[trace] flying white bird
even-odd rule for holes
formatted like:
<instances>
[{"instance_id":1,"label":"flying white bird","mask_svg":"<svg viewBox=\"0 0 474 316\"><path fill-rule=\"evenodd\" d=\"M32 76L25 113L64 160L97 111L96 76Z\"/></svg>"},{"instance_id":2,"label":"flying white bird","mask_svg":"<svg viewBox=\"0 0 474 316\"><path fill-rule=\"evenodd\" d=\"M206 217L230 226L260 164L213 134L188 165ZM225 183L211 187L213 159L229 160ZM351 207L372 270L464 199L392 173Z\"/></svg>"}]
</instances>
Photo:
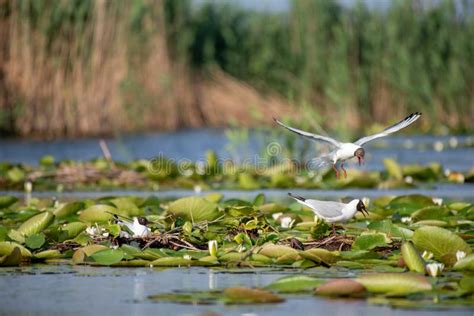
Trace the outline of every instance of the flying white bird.
<instances>
[{"instance_id":1,"label":"flying white bird","mask_svg":"<svg viewBox=\"0 0 474 316\"><path fill-rule=\"evenodd\" d=\"M147 219L143 217L138 217L140 218L135 217L133 218L133 222L123 221L118 219L118 218L119 217L114 214L115 219L116 219L118 224L125 226L133 233L132 237L145 237L149 236L151 232L150 228L146 226L148 223ZM119 216L125 218L127 217L121 216Z\"/></svg>"},{"instance_id":2,"label":"flying white bird","mask_svg":"<svg viewBox=\"0 0 474 316\"><path fill-rule=\"evenodd\" d=\"M289 196L293 198L299 203L310 208L317 216L327 222L332 224L333 234L335 234L335 223L344 223L348 221L355 216L356 212L361 212L365 217L368 213L363 202L359 199L355 199L346 204L346 203L335 202L331 201L322 201L311 199L307 199L300 196L295 195L288 193Z\"/></svg>"},{"instance_id":3,"label":"flying white bird","mask_svg":"<svg viewBox=\"0 0 474 316\"><path fill-rule=\"evenodd\" d=\"M274 119L276 123L297 134L315 141L324 141L336 148L326 155L318 157L320 160L321 164L331 163L333 168L336 173L336 177L339 178L339 172L337 168L337 163L340 162L340 166L344 173L344 176L347 177L347 173L344 167L344 162L350 158L357 157L360 166L364 161L365 155L365 151L362 146L366 143L378 138L383 137L398 131L406 127L416 121L422 114L418 112L416 112L411 114L404 119L379 133L361 138L353 143L343 143L329 137L310 133L288 126L276 119Z\"/></svg>"}]
</instances>

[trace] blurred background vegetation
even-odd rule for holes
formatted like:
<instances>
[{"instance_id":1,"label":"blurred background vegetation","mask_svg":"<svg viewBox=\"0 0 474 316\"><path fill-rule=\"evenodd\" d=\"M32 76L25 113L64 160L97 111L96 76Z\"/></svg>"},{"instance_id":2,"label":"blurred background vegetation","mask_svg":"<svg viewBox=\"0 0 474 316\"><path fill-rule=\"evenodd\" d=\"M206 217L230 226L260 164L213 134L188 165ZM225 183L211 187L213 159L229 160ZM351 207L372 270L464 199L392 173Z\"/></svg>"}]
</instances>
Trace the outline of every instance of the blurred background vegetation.
<instances>
[{"instance_id":1,"label":"blurred background vegetation","mask_svg":"<svg viewBox=\"0 0 474 316\"><path fill-rule=\"evenodd\" d=\"M394 122L412 111L422 111L426 118L418 125L427 132L470 132L474 116L474 2L469 0L433 1L393 1L384 9L374 9L361 2L348 6L336 1L290 1L288 10L249 10L231 1L147 0L112 1L100 0L0 0L0 135L48 138L99 135L150 130L169 130L188 127L237 125L247 127L270 125L272 116L278 116L313 130L338 130L341 135L374 128L373 121L381 125Z\"/></svg>"}]
</instances>

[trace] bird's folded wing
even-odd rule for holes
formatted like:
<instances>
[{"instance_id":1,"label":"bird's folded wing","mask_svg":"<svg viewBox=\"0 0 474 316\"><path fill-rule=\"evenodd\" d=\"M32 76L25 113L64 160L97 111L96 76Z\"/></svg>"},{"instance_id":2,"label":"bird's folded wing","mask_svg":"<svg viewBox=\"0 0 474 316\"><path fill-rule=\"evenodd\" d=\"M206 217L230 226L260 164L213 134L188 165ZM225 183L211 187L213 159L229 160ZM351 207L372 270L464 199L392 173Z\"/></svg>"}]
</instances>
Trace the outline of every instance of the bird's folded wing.
<instances>
[{"instance_id":1,"label":"bird's folded wing","mask_svg":"<svg viewBox=\"0 0 474 316\"><path fill-rule=\"evenodd\" d=\"M312 140L320 141L324 141L329 143L337 147L341 146L340 142L336 140L326 136L318 135L307 132L288 126L276 119L275 120L274 118L275 122L289 130L304 137L306 137Z\"/></svg>"},{"instance_id":2,"label":"bird's folded wing","mask_svg":"<svg viewBox=\"0 0 474 316\"><path fill-rule=\"evenodd\" d=\"M416 121L421 115L421 113L417 112L411 114L404 119L393 125L387 128L381 132L376 134L364 137L353 143L360 146L361 146L366 143L375 139L386 136L390 134L398 131L406 127Z\"/></svg>"},{"instance_id":3,"label":"bird's folded wing","mask_svg":"<svg viewBox=\"0 0 474 316\"><path fill-rule=\"evenodd\" d=\"M317 213L324 217L329 218L336 217L342 215L342 210L346 205L347 204L336 202L326 201L322 201L308 199L304 202L309 206L312 207Z\"/></svg>"}]
</instances>

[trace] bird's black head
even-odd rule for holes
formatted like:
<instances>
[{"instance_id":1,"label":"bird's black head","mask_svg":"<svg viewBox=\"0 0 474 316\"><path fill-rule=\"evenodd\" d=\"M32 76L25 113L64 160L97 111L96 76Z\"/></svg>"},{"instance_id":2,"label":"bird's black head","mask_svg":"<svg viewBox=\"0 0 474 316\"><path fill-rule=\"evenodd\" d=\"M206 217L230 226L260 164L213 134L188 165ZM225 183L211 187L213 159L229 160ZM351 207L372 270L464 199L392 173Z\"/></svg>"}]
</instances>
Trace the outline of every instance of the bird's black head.
<instances>
[{"instance_id":1,"label":"bird's black head","mask_svg":"<svg viewBox=\"0 0 474 316\"><path fill-rule=\"evenodd\" d=\"M355 151L354 156L357 157L358 161L359 161L359 165L362 165L360 164L364 163L365 155L365 150L361 147L359 148Z\"/></svg>"},{"instance_id":2,"label":"bird's black head","mask_svg":"<svg viewBox=\"0 0 474 316\"><path fill-rule=\"evenodd\" d=\"M365 217L370 214L367 212L369 211L367 211L365 206L362 200L359 200L358 204L357 205L357 211L362 213L364 216Z\"/></svg>"},{"instance_id":3,"label":"bird's black head","mask_svg":"<svg viewBox=\"0 0 474 316\"><path fill-rule=\"evenodd\" d=\"M138 217L137 220L139 224L146 226L148 224L148 220L144 217Z\"/></svg>"}]
</instances>

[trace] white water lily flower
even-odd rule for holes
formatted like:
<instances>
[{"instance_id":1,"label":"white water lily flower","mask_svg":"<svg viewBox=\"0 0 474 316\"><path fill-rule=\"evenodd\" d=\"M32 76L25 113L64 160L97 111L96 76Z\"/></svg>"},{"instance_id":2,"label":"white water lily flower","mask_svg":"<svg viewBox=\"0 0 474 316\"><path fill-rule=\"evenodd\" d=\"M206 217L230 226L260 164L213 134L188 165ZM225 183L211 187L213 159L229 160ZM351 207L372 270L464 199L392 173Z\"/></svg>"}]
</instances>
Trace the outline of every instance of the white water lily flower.
<instances>
[{"instance_id":1,"label":"white water lily flower","mask_svg":"<svg viewBox=\"0 0 474 316\"><path fill-rule=\"evenodd\" d=\"M431 260L429 259L433 258L434 254L430 252L426 251L423 251L422 256L423 259L426 260Z\"/></svg>"},{"instance_id":2,"label":"white water lily flower","mask_svg":"<svg viewBox=\"0 0 474 316\"><path fill-rule=\"evenodd\" d=\"M444 264L440 263L431 263L426 265L426 269L429 275L433 276L431 277L436 277L440 275L444 268Z\"/></svg>"},{"instance_id":3,"label":"white water lily flower","mask_svg":"<svg viewBox=\"0 0 474 316\"><path fill-rule=\"evenodd\" d=\"M432 198L433 203L435 203L437 205L441 206L443 202L443 199L441 198Z\"/></svg>"},{"instance_id":4,"label":"white water lily flower","mask_svg":"<svg viewBox=\"0 0 474 316\"><path fill-rule=\"evenodd\" d=\"M213 256L217 257L218 244L216 240L210 240L208 243L208 247L210 255Z\"/></svg>"},{"instance_id":5,"label":"white water lily flower","mask_svg":"<svg viewBox=\"0 0 474 316\"><path fill-rule=\"evenodd\" d=\"M105 232L103 233L102 234L103 237L108 237L109 235L109 233L107 232Z\"/></svg>"},{"instance_id":6,"label":"white water lily flower","mask_svg":"<svg viewBox=\"0 0 474 316\"><path fill-rule=\"evenodd\" d=\"M410 176L406 176L404 179L405 182L409 184L413 183L413 178Z\"/></svg>"},{"instance_id":7,"label":"white water lily flower","mask_svg":"<svg viewBox=\"0 0 474 316\"><path fill-rule=\"evenodd\" d=\"M194 192L197 193L201 193L202 191L202 187L198 185L195 185L194 188Z\"/></svg>"},{"instance_id":8,"label":"white water lily flower","mask_svg":"<svg viewBox=\"0 0 474 316\"><path fill-rule=\"evenodd\" d=\"M466 253L464 251L458 250L456 253L456 257L457 261L459 261L464 258L466 257Z\"/></svg>"},{"instance_id":9,"label":"white water lily flower","mask_svg":"<svg viewBox=\"0 0 474 316\"><path fill-rule=\"evenodd\" d=\"M183 259L187 260L191 260L192 259L190 255L183 255Z\"/></svg>"},{"instance_id":10,"label":"white water lily flower","mask_svg":"<svg viewBox=\"0 0 474 316\"><path fill-rule=\"evenodd\" d=\"M409 224L412 222L412 218L408 216L409 217L402 217L401 220L402 223Z\"/></svg>"},{"instance_id":11,"label":"white water lily flower","mask_svg":"<svg viewBox=\"0 0 474 316\"><path fill-rule=\"evenodd\" d=\"M293 219L290 217L284 217L280 219L281 221L281 227L284 228L291 228L295 222L295 219Z\"/></svg>"},{"instance_id":12,"label":"white water lily flower","mask_svg":"<svg viewBox=\"0 0 474 316\"><path fill-rule=\"evenodd\" d=\"M99 232L97 227L95 226L91 226L87 228L86 229L86 233L91 236L94 236L98 234Z\"/></svg>"},{"instance_id":13,"label":"white water lily flower","mask_svg":"<svg viewBox=\"0 0 474 316\"><path fill-rule=\"evenodd\" d=\"M273 212L272 217L275 221L276 219L277 221L278 217L279 217L284 214L281 212L277 212L279 213L274 213Z\"/></svg>"}]
</instances>

